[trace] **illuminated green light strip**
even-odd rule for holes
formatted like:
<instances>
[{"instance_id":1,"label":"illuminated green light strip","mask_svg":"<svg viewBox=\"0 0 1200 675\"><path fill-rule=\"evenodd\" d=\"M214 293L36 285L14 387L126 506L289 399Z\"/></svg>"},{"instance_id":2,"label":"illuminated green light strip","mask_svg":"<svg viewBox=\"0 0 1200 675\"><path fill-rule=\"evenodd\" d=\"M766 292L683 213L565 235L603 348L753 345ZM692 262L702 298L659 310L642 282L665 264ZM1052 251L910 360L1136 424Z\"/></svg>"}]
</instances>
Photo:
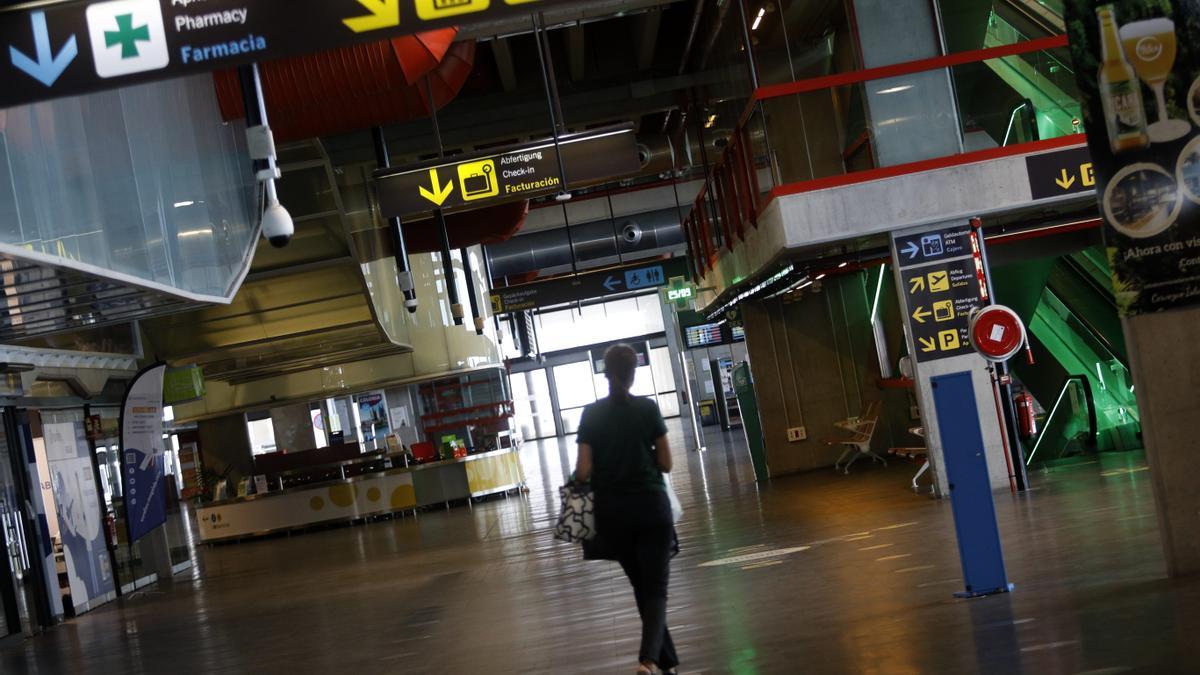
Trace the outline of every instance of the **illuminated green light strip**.
<instances>
[{"instance_id":1,"label":"illuminated green light strip","mask_svg":"<svg viewBox=\"0 0 1200 675\"><path fill-rule=\"evenodd\" d=\"M1049 415L1047 416L1044 428L1037 441L1026 462L1027 466L1030 465L1049 429L1051 420L1053 420L1056 413L1071 384L1074 379L1068 381L1061 391L1059 396Z\"/></svg>"},{"instance_id":2,"label":"illuminated green light strip","mask_svg":"<svg viewBox=\"0 0 1200 675\"><path fill-rule=\"evenodd\" d=\"M877 319L877 314L880 300L882 287L887 268L887 264L885 262L881 267L880 275L877 284L871 314L871 324L874 325Z\"/></svg>"}]
</instances>

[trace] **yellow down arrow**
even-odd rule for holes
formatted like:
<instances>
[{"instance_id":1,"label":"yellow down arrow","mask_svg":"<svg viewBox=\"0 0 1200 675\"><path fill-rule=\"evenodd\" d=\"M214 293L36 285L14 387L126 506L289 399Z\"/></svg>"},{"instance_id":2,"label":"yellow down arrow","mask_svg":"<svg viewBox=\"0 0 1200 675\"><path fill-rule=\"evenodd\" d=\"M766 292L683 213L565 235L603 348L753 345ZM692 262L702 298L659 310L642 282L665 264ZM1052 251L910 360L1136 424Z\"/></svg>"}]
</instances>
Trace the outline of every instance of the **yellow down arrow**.
<instances>
[{"instance_id":1,"label":"yellow down arrow","mask_svg":"<svg viewBox=\"0 0 1200 675\"><path fill-rule=\"evenodd\" d=\"M441 207L454 190L454 181L447 182L444 186L440 184L440 180L436 167L429 170L431 185L429 189L423 186L419 187L420 195L437 206Z\"/></svg>"},{"instance_id":2,"label":"yellow down arrow","mask_svg":"<svg viewBox=\"0 0 1200 675\"><path fill-rule=\"evenodd\" d=\"M915 320L919 323L924 324L926 318L932 316L932 312L928 311L923 307L918 307L916 311L912 315Z\"/></svg>"},{"instance_id":3,"label":"yellow down arrow","mask_svg":"<svg viewBox=\"0 0 1200 675\"><path fill-rule=\"evenodd\" d=\"M400 0L356 0L371 13L363 16L344 19L343 23L355 33L360 33L398 26L400 22Z\"/></svg>"},{"instance_id":4,"label":"yellow down arrow","mask_svg":"<svg viewBox=\"0 0 1200 675\"><path fill-rule=\"evenodd\" d=\"M1057 178L1055 182L1059 187L1065 190L1069 189L1076 183L1076 177L1068 173L1066 169L1063 169L1061 173L1061 178Z\"/></svg>"},{"instance_id":5,"label":"yellow down arrow","mask_svg":"<svg viewBox=\"0 0 1200 675\"><path fill-rule=\"evenodd\" d=\"M922 353L929 353L935 351L937 347L937 342L933 339L929 339L921 337L918 340L920 344Z\"/></svg>"}]
</instances>

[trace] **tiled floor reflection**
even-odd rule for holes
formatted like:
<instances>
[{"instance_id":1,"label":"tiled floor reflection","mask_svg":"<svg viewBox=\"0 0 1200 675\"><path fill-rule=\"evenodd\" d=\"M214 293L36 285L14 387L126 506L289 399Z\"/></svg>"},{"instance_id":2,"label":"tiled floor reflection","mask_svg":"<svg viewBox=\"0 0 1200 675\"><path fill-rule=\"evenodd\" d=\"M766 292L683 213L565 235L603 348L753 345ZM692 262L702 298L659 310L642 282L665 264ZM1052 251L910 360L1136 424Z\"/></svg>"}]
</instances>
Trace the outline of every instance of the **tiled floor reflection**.
<instances>
[{"instance_id":1,"label":"tiled floor reflection","mask_svg":"<svg viewBox=\"0 0 1200 675\"><path fill-rule=\"evenodd\" d=\"M1200 666L1200 582L1168 582L1164 576L1147 473L1137 459L1117 457L1033 477L1037 489L1025 497L997 497L1009 572L1018 589L1012 595L965 602L951 597L962 586L949 504L914 495L907 487L912 466L858 467L850 477L822 471L756 487L745 450L731 437L710 436L706 454L689 453L676 423L677 489L688 512L680 528L683 551L674 562L670 619L688 673L1040 673L1197 672ZM549 529L557 508L555 490L569 473L574 450L563 442L526 446L527 496L397 520L209 549L204 547L195 574L98 610L33 640L0 651L0 673L630 673L639 631L631 595L615 564L582 562L576 549L553 541Z\"/></svg>"}]
</instances>

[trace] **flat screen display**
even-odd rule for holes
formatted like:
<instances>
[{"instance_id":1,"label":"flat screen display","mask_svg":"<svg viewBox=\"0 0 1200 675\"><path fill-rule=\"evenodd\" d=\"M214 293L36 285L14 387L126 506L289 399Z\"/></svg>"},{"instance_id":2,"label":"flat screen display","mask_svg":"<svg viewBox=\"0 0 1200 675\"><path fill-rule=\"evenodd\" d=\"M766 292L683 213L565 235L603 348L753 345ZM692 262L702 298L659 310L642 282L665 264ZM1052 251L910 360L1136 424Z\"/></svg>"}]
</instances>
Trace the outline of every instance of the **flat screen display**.
<instances>
[{"instance_id":1,"label":"flat screen display","mask_svg":"<svg viewBox=\"0 0 1200 675\"><path fill-rule=\"evenodd\" d=\"M720 344L723 342L721 331L721 326L718 324L703 324L686 328L685 335L687 349Z\"/></svg>"}]
</instances>

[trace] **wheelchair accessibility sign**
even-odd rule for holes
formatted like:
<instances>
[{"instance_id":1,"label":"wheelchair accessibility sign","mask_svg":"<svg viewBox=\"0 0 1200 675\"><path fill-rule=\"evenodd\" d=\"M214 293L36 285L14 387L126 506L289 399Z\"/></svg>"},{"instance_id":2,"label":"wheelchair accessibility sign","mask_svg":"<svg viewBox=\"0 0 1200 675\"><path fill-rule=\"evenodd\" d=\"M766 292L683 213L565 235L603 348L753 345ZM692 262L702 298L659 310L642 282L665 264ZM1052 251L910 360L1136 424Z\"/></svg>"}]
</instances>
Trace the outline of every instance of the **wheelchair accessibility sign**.
<instances>
[{"instance_id":1,"label":"wheelchair accessibility sign","mask_svg":"<svg viewBox=\"0 0 1200 675\"><path fill-rule=\"evenodd\" d=\"M464 201L473 201L497 196L499 192L499 185L495 173L495 163L493 159L485 159L485 160L459 165L457 169L461 192Z\"/></svg>"}]
</instances>

